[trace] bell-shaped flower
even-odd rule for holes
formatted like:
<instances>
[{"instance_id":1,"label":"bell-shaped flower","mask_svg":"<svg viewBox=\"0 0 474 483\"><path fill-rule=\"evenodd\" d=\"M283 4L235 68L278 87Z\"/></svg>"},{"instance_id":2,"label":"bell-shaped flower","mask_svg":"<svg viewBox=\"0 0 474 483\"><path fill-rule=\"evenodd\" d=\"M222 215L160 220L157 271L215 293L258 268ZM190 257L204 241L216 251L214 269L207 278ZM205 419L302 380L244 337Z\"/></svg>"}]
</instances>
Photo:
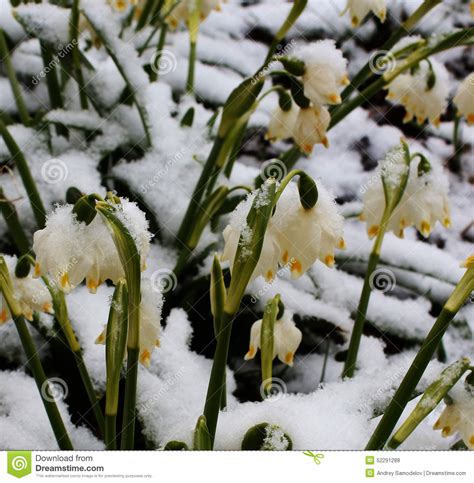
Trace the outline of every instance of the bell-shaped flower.
<instances>
[{"instance_id":1,"label":"bell-shaped flower","mask_svg":"<svg viewBox=\"0 0 474 483\"><path fill-rule=\"evenodd\" d=\"M296 183L290 183L284 191L277 204L275 213L273 218L278 236L278 244L280 248L280 264L289 267L293 278L298 278L319 259L328 266L334 266L334 248L344 248L343 231L343 218L339 213L333 198L320 182L318 185L318 200L313 208L305 209L301 204L300 198Z\"/></svg>"},{"instance_id":2,"label":"bell-shaped flower","mask_svg":"<svg viewBox=\"0 0 474 483\"><path fill-rule=\"evenodd\" d=\"M170 13L166 16L165 20L171 28L176 29L181 22L186 23L196 3L195 0L178 0L178 3L174 0L165 0L165 4L164 11ZM201 0L199 5L200 13L199 11L200 20L203 21L208 17L212 10L220 11L221 5L220 0Z\"/></svg>"},{"instance_id":3,"label":"bell-shaped flower","mask_svg":"<svg viewBox=\"0 0 474 483\"><path fill-rule=\"evenodd\" d=\"M343 87L349 83L347 72L347 61L343 56L342 51L337 48L333 40L323 40L296 47L292 55L304 62L304 72L302 76L302 80L304 89L304 95L317 107L328 105L340 104L341 100L340 93Z\"/></svg>"},{"instance_id":4,"label":"bell-shaped flower","mask_svg":"<svg viewBox=\"0 0 474 483\"><path fill-rule=\"evenodd\" d=\"M467 76L459 86L457 93L453 100L460 115L464 116L468 124L474 124L474 73L472 73Z\"/></svg>"},{"instance_id":5,"label":"bell-shaped flower","mask_svg":"<svg viewBox=\"0 0 474 483\"><path fill-rule=\"evenodd\" d=\"M327 109L323 106L319 107L315 106L302 109L299 110L294 127L293 134L294 140L301 150L307 154L311 153L315 144L323 144L326 148L329 145L326 133L326 131L330 123L330 115Z\"/></svg>"},{"instance_id":6,"label":"bell-shaped flower","mask_svg":"<svg viewBox=\"0 0 474 483\"><path fill-rule=\"evenodd\" d=\"M148 279L142 279L141 284L141 297L139 313L139 360L142 365L149 367L154 349L160 345L159 337L161 328L161 313L163 302L162 292ZM106 327L96 339L96 344L106 344Z\"/></svg>"},{"instance_id":7,"label":"bell-shaped flower","mask_svg":"<svg viewBox=\"0 0 474 483\"><path fill-rule=\"evenodd\" d=\"M231 270L233 266L241 235L244 241L246 236L251 237L246 221L247 216L256 194L250 194L247 199L239 204L233 213L230 222L223 231L225 246L221 258L222 261L229 261ZM272 281L278 269L278 263L280 256L280 249L276 237L272 221L269 222L265 235L263 245L259 259L255 268L252 274L251 281L261 275L268 281Z\"/></svg>"},{"instance_id":8,"label":"bell-shaped flower","mask_svg":"<svg viewBox=\"0 0 474 483\"><path fill-rule=\"evenodd\" d=\"M386 18L386 0L348 0L346 8L343 13L349 10L349 12L353 26L358 26L367 15L371 11L379 18L381 22L384 22Z\"/></svg>"},{"instance_id":9,"label":"bell-shaped flower","mask_svg":"<svg viewBox=\"0 0 474 483\"><path fill-rule=\"evenodd\" d=\"M286 139L292 137L295 131L295 125L300 110L296 104L292 103L290 110L283 110L280 106L272 113L267 132L265 137L269 140L275 140Z\"/></svg>"},{"instance_id":10,"label":"bell-shaped flower","mask_svg":"<svg viewBox=\"0 0 474 483\"><path fill-rule=\"evenodd\" d=\"M46 274L57 284L60 289L67 293L85 279L89 289L93 294L99 285L108 279L115 283L120 278L124 276L123 269L116 249L107 227L101 217L97 215L89 225L78 221L71 205L59 207L48 217L45 228L36 232L34 236L33 248L37 256L35 270L35 275ZM148 223L143 212L139 209L135 203L122 199L117 211L117 215L133 237L141 256L142 270L145 266L145 260L149 250L149 243L151 235L148 231Z\"/></svg>"},{"instance_id":11,"label":"bell-shaped flower","mask_svg":"<svg viewBox=\"0 0 474 483\"><path fill-rule=\"evenodd\" d=\"M412 71L398 75L389 85L387 98L392 102L402 104L406 111L404 122L408 122L415 118L420 125L426 120L437 126L440 124L440 117L446 109L449 92L449 78L448 73L444 65L433 59L429 61L423 61Z\"/></svg>"},{"instance_id":12,"label":"bell-shaped flower","mask_svg":"<svg viewBox=\"0 0 474 483\"><path fill-rule=\"evenodd\" d=\"M273 358L278 356L279 360L292 367L293 363L294 355L302 340L302 333L296 326L293 320L293 314L286 309L282 318L276 321L274 327L274 351ZM244 358L247 360L254 358L258 349L260 348L262 320L258 320L252 325L251 329L249 349Z\"/></svg>"},{"instance_id":13,"label":"bell-shaped flower","mask_svg":"<svg viewBox=\"0 0 474 483\"><path fill-rule=\"evenodd\" d=\"M387 226L387 231L391 231L399 237L403 237L404 229L414 225L423 236L427 237L438 220L446 227L450 227L450 218L448 194L449 186L449 181L441 166L437 163L431 162L431 169L427 172L420 171L417 167L417 163L412 161L406 187L400 200L390 217ZM370 184L363 197L364 204L361 219L366 220L369 239L377 235L385 206L385 197L381 174L383 169L385 177L395 177L402 167L398 165L396 156L381 163L376 181Z\"/></svg>"},{"instance_id":14,"label":"bell-shaped flower","mask_svg":"<svg viewBox=\"0 0 474 483\"><path fill-rule=\"evenodd\" d=\"M16 257L11 257L7 255L3 255L6 262L12 283L14 295L19 304L23 316L29 320L33 320L33 312L53 313L52 304L52 299L49 291L42 281L33 278L31 273L24 277L20 278L15 275L15 266L17 261ZM0 295L0 326L12 318L3 296Z\"/></svg>"},{"instance_id":15,"label":"bell-shaped flower","mask_svg":"<svg viewBox=\"0 0 474 483\"><path fill-rule=\"evenodd\" d=\"M463 388L459 390L455 390L449 394L451 400L451 404L447 404L441 415L434 425L434 430L441 430L442 437L449 437L458 432L469 449L474 449L474 396L471 391Z\"/></svg>"}]
</instances>

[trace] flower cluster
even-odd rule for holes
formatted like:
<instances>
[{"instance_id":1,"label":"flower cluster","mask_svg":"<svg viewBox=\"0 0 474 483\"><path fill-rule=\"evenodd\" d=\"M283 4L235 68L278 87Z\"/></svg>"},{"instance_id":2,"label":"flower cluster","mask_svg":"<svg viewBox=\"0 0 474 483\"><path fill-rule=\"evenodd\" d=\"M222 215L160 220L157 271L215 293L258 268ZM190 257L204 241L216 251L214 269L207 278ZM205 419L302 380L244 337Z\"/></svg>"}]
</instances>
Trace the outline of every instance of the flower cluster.
<instances>
[{"instance_id":1,"label":"flower cluster","mask_svg":"<svg viewBox=\"0 0 474 483\"><path fill-rule=\"evenodd\" d=\"M48 218L45 228L35 233L33 247L36 257L35 275L45 274L52 278L61 290L67 293L85 279L87 286L92 293L96 292L98 286L106 280L110 280L114 283L124 276L123 268L111 236L106 225L100 216L96 216L89 225L78 221L71 204L57 208ZM149 243L151 236L148 230L148 223L143 212L134 203L122 198L118 213L125 225L133 236L141 257L142 270L145 266L145 261L149 248Z\"/></svg>"},{"instance_id":2,"label":"flower cluster","mask_svg":"<svg viewBox=\"0 0 474 483\"><path fill-rule=\"evenodd\" d=\"M165 12L170 12L165 21L170 25L171 28L177 28L181 22L186 23L196 3L194 0L181 0L177 2L173 0L165 0ZM199 3L200 12L199 13L201 21L205 20L212 11L213 10L220 11L221 7L220 0L201 0Z\"/></svg>"},{"instance_id":3,"label":"flower cluster","mask_svg":"<svg viewBox=\"0 0 474 483\"><path fill-rule=\"evenodd\" d=\"M326 132L330 122L330 115L326 106L339 104L341 100L340 92L349 81L346 70L347 62L340 50L336 48L334 41L330 40L323 40L310 44L301 46L294 49L293 56L300 61L304 62L304 70L300 77L302 82L305 99L303 104L298 106L293 103L285 109L280 106L275 111L269 124L267 135L267 139L283 139L292 137L303 152L310 153L315 144L322 144L327 147L328 143Z\"/></svg>"},{"instance_id":4,"label":"flower cluster","mask_svg":"<svg viewBox=\"0 0 474 483\"><path fill-rule=\"evenodd\" d=\"M410 169L406 187L398 204L392 213L387 225L387 230L393 232L399 237L403 237L404 229L414 225L421 234L426 237L430 234L432 228L438 220L446 227L450 227L450 220L448 196L449 184L448 179L440 165L431 162L429 171L418 170L420 161L417 166L414 160L409 168L403 163L402 157L389 154L382 163L380 163L377 182L371 183L364 195L364 205L361 218L366 221L369 238L376 236L379 230L379 226L385 207L385 195L382 177L388 182L396 185L399 177L405 169Z\"/></svg>"},{"instance_id":5,"label":"flower cluster","mask_svg":"<svg viewBox=\"0 0 474 483\"><path fill-rule=\"evenodd\" d=\"M348 11L350 15L353 26L358 26L361 22L367 15L371 11L379 18L381 22L384 22L386 17L386 0L348 0L346 8L343 13L343 14Z\"/></svg>"},{"instance_id":6,"label":"flower cluster","mask_svg":"<svg viewBox=\"0 0 474 483\"><path fill-rule=\"evenodd\" d=\"M252 279L262 276L268 281L273 280L279 266L288 266L293 278L298 278L319 259L329 266L334 265L334 249L344 247L343 234L343 218L339 213L332 197L322 184L318 183L318 200L314 208L306 209L302 206L298 190L295 183L290 183L283 192L276 206L275 212L270 220L265 235L261 254L252 275ZM245 220L255 195L251 195L240 204L234 212L229 225L224 230L225 247L222 256L222 260L228 260L233 265L240 239L250 235Z\"/></svg>"},{"instance_id":7,"label":"flower cluster","mask_svg":"<svg viewBox=\"0 0 474 483\"><path fill-rule=\"evenodd\" d=\"M460 115L464 116L468 124L474 124L474 73L472 73L467 76L459 86L457 93L453 100Z\"/></svg>"},{"instance_id":8,"label":"flower cluster","mask_svg":"<svg viewBox=\"0 0 474 483\"><path fill-rule=\"evenodd\" d=\"M404 107L406 111L404 122L408 122L415 118L420 125L427 120L436 126L440 124L440 116L446 110L449 91L448 73L444 65L433 59L429 61L423 61L417 66L410 71L399 75L389 84L387 98L394 103L401 103ZM393 50L397 51L397 45Z\"/></svg>"},{"instance_id":9,"label":"flower cluster","mask_svg":"<svg viewBox=\"0 0 474 483\"><path fill-rule=\"evenodd\" d=\"M16 257L3 255L9 271L13 286L14 295L19 304L23 316L29 320L33 320L33 312L38 312L53 313L52 306L52 298L46 286L40 280L34 279L30 273L26 277L20 278L15 275L15 268L17 261ZM0 295L0 326L12 318L3 296Z\"/></svg>"},{"instance_id":10,"label":"flower cluster","mask_svg":"<svg viewBox=\"0 0 474 483\"><path fill-rule=\"evenodd\" d=\"M275 322L274 329L274 351L273 358L278 357L280 361L290 366L294 365L293 364L294 355L302 340L302 333L296 326L293 320L293 314L286 309L283 316ZM253 324L251 328L249 350L245 356L245 360L253 359L257 351L260 347L261 336L262 320L258 320Z\"/></svg>"}]
</instances>

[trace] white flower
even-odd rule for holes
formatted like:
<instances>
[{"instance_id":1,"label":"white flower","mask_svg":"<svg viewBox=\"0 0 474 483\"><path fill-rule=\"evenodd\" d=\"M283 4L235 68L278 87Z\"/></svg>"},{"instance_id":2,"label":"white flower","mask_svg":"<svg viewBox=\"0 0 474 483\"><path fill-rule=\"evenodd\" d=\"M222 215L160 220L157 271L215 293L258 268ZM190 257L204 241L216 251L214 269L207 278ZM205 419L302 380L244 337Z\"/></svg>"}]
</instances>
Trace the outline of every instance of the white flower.
<instances>
[{"instance_id":1,"label":"white flower","mask_svg":"<svg viewBox=\"0 0 474 483\"><path fill-rule=\"evenodd\" d=\"M440 117L447 107L447 100L449 93L449 78L448 73L444 65L431 58L430 62L422 61L416 69L414 73L408 72L402 74L398 76L389 84L387 98L394 103L401 103L404 107L406 111L404 122L409 122L412 118L416 118L417 122L421 125L426 119L437 127L440 122ZM432 67L435 78L435 82L431 89L429 87L429 81L431 74L430 63Z\"/></svg>"},{"instance_id":2,"label":"white flower","mask_svg":"<svg viewBox=\"0 0 474 483\"><path fill-rule=\"evenodd\" d=\"M302 151L308 154L312 152L313 146L320 143L327 147L328 147L328 140L326 135L326 131L330 122L330 115L328 111L324 106L320 107L309 107L304 109L300 109L295 123L293 135L294 140Z\"/></svg>"},{"instance_id":3,"label":"white flower","mask_svg":"<svg viewBox=\"0 0 474 483\"><path fill-rule=\"evenodd\" d=\"M3 255L6 262L12 283L14 296L19 303L23 316L29 320L33 320L33 312L38 312L53 313L52 306L52 298L45 284L40 280L34 279L31 274L21 278L16 277L15 272L15 267L18 259L7 255ZM5 300L0 296L1 305L0 320L0 326L12 318L8 308Z\"/></svg>"},{"instance_id":4,"label":"white flower","mask_svg":"<svg viewBox=\"0 0 474 483\"><path fill-rule=\"evenodd\" d=\"M467 390L463 388L460 391L455 389L448 395L453 398L453 403L446 406L433 428L436 430L442 429L441 433L442 437L448 437L456 433L460 434L464 442L469 449L474 449L474 396Z\"/></svg>"},{"instance_id":5,"label":"white flower","mask_svg":"<svg viewBox=\"0 0 474 483\"><path fill-rule=\"evenodd\" d=\"M459 86L456 96L454 97L453 101L457 108L459 113L464 116L468 124L474 124L474 73L472 73L467 76Z\"/></svg>"},{"instance_id":6,"label":"white flower","mask_svg":"<svg viewBox=\"0 0 474 483\"><path fill-rule=\"evenodd\" d=\"M276 321L274 327L274 349L273 358L277 357L285 364L292 366L293 364L294 355L302 340L302 333L296 326L293 320L293 314L286 309L281 319ZM258 320L252 325L251 329L249 349L244 358L247 360L254 358L258 349L261 347L261 334L262 320Z\"/></svg>"},{"instance_id":7,"label":"white flower","mask_svg":"<svg viewBox=\"0 0 474 483\"><path fill-rule=\"evenodd\" d=\"M57 208L48 218L45 228L36 232L34 236L33 248L37 256L36 260L35 275L46 274L53 279L60 289L67 293L85 279L87 286L92 293L96 292L97 287L106 280L110 280L115 284L124 274L119 256L110 233L101 216L97 215L89 225L78 221L72 211L72 204ZM133 237L141 256L142 270L145 266L145 260L149 250L149 241L151 236L148 230L148 223L143 212L133 202L123 199L118 207L117 216L125 225Z\"/></svg>"},{"instance_id":8,"label":"white flower","mask_svg":"<svg viewBox=\"0 0 474 483\"><path fill-rule=\"evenodd\" d=\"M195 0L181 0L176 4L176 0L166 0L164 10L166 12L172 11L165 19L168 24L174 29L182 22L187 22L190 14L195 3ZM221 7L219 0L201 0L199 5L200 9L200 20L204 21L213 10L220 11Z\"/></svg>"},{"instance_id":9,"label":"white flower","mask_svg":"<svg viewBox=\"0 0 474 483\"><path fill-rule=\"evenodd\" d=\"M231 270L234 264L241 233L245 237L249 230L246 224L246 218L255 195L251 195L237 207L232 216L230 224L225 227L223 234L225 245L224 250L221 256L221 261L229 261ZM259 276L263 276L268 281L273 280L278 268L278 263L280 256L280 249L276 241L276 236L272 227L272 222L270 221L265 235L260 257L252 274L251 281Z\"/></svg>"},{"instance_id":10,"label":"white flower","mask_svg":"<svg viewBox=\"0 0 474 483\"><path fill-rule=\"evenodd\" d=\"M305 71L302 77L305 96L317 107L328 105L340 104L341 100L340 93L343 87L349 83L346 67L347 67L347 61L343 56L342 51L336 48L334 40L323 40L297 47L293 55L305 63Z\"/></svg>"},{"instance_id":11,"label":"white flower","mask_svg":"<svg viewBox=\"0 0 474 483\"><path fill-rule=\"evenodd\" d=\"M161 328L161 313L163 302L163 298L161 292L155 291L149 279L142 279L141 284L141 297L139 317L139 343L140 351L139 360L142 365L149 367L154 349L160 345L159 337ZM106 344L106 326L96 340L96 344Z\"/></svg>"},{"instance_id":12,"label":"white flower","mask_svg":"<svg viewBox=\"0 0 474 483\"><path fill-rule=\"evenodd\" d=\"M371 11L379 18L381 22L384 22L386 18L386 0L348 0L346 8L343 13L349 10L349 12L353 26L358 26L365 17Z\"/></svg>"},{"instance_id":13,"label":"white flower","mask_svg":"<svg viewBox=\"0 0 474 483\"><path fill-rule=\"evenodd\" d=\"M432 228L438 220L446 227L450 227L449 202L448 198L449 182L441 166L437 163L431 162L431 168L429 172L418 175L418 165L417 161L412 161L406 188L400 201L390 217L387 227L387 231L392 231L399 237L403 237L403 229L414 225L421 234L426 237L430 234ZM386 178L396 178L404 164L401 158L397 164L397 156L392 156L384 161L379 168L377 181L370 184L363 197L364 204L361 219L366 220L369 238L376 236L379 230L379 226L385 206L385 198L381 175L382 168Z\"/></svg>"},{"instance_id":14,"label":"white flower","mask_svg":"<svg viewBox=\"0 0 474 483\"><path fill-rule=\"evenodd\" d=\"M296 120L300 110L296 104L292 103L291 109L285 111L278 106L271 116L267 132L265 137L269 140L276 140L289 138L293 136Z\"/></svg>"},{"instance_id":15,"label":"white flower","mask_svg":"<svg viewBox=\"0 0 474 483\"><path fill-rule=\"evenodd\" d=\"M318 199L316 205L310 209L305 209L301 204L299 194L296 183L290 183L284 191L278 202L273 219L278 236L277 237L281 255L280 260L281 265L289 266L293 278L297 278L307 271L318 259L331 267L334 263L334 248L344 248L343 233L343 218L338 212L337 207L332 197L322 184L318 182Z\"/></svg>"}]
</instances>

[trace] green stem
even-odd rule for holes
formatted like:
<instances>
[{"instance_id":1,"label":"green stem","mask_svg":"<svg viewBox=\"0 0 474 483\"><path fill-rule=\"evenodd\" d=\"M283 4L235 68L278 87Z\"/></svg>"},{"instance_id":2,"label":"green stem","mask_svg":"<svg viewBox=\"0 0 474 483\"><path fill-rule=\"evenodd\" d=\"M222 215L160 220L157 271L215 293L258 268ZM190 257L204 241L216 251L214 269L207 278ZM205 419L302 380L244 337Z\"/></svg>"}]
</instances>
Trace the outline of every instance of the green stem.
<instances>
[{"instance_id":1,"label":"green stem","mask_svg":"<svg viewBox=\"0 0 474 483\"><path fill-rule=\"evenodd\" d=\"M161 27L159 41L158 39L158 44L156 50L155 59L154 64L155 62L155 69L152 69L150 75L150 81L158 81L158 67L162 51L165 43L168 26L166 23L163 23Z\"/></svg>"},{"instance_id":2,"label":"green stem","mask_svg":"<svg viewBox=\"0 0 474 483\"><path fill-rule=\"evenodd\" d=\"M116 426L117 414L106 414L105 419L105 442L107 450L116 450L117 446L116 441Z\"/></svg>"},{"instance_id":3,"label":"green stem","mask_svg":"<svg viewBox=\"0 0 474 483\"><path fill-rule=\"evenodd\" d=\"M425 370L437 349L450 323L462 305L465 299L470 295L474 288L474 268L470 267L466 272L452 293L422 345L404 378L392 399L383 416L366 446L366 450L377 450L382 449L411 397Z\"/></svg>"},{"instance_id":4,"label":"green stem","mask_svg":"<svg viewBox=\"0 0 474 483\"><path fill-rule=\"evenodd\" d=\"M55 401L50 398L46 399L44 395L44 391L48 384L48 380L45 374L40 360L37 353L33 340L25 322L23 316L15 316L14 321L23 347L27 357L29 367L32 373L39 391L46 411L59 447L62 450L73 450L72 444Z\"/></svg>"},{"instance_id":5,"label":"green stem","mask_svg":"<svg viewBox=\"0 0 474 483\"><path fill-rule=\"evenodd\" d=\"M128 347L127 353L128 355L127 362L125 391L122 429L121 450L129 450L134 449L135 421L136 415L136 403L137 383L138 371L139 349L140 348Z\"/></svg>"},{"instance_id":6,"label":"green stem","mask_svg":"<svg viewBox=\"0 0 474 483\"><path fill-rule=\"evenodd\" d=\"M366 319L367 310L372 289L371 284L371 278L377 266L380 256L380 252L390 212L386 209L384 213L372 251L369 257L367 269L361 294L357 310L356 317L350 341L346 359L342 375L342 377L353 377L356 365L357 357L361 339Z\"/></svg>"},{"instance_id":7,"label":"green stem","mask_svg":"<svg viewBox=\"0 0 474 483\"><path fill-rule=\"evenodd\" d=\"M2 188L0 186L0 209L8 228L8 230L16 247L21 255L28 253L30 250L30 243L22 227L13 203L6 199Z\"/></svg>"},{"instance_id":8,"label":"green stem","mask_svg":"<svg viewBox=\"0 0 474 483\"><path fill-rule=\"evenodd\" d=\"M188 71L186 85L186 93L193 93L194 91L195 69L196 59L197 41L191 41L189 45L190 45L189 58L188 67Z\"/></svg>"},{"instance_id":9,"label":"green stem","mask_svg":"<svg viewBox=\"0 0 474 483\"><path fill-rule=\"evenodd\" d=\"M399 40L411 33L425 15L431 11L437 5L443 1L441 0L425 0L415 12L396 29L385 43L378 50L382 52L390 50ZM370 75L372 73L370 63L369 61L356 75L351 81L351 82L344 90L341 95L343 101L351 95L353 91L359 87ZM334 108L334 112L339 108Z\"/></svg>"},{"instance_id":10,"label":"green stem","mask_svg":"<svg viewBox=\"0 0 474 483\"><path fill-rule=\"evenodd\" d=\"M463 146L460 134L461 130L461 116L456 114L454 119L453 140L453 156L449 159L448 164L449 169L454 173L461 173L461 155Z\"/></svg>"},{"instance_id":11,"label":"green stem","mask_svg":"<svg viewBox=\"0 0 474 483\"><path fill-rule=\"evenodd\" d=\"M139 19L136 26L136 31L138 31L142 29L146 24L152 11L155 6L156 2L156 0L146 0L145 5L142 11Z\"/></svg>"},{"instance_id":12,"label":"green stem","mask_svg":"<svg viewBox=\"0 0 474 483\"><path fill-rule=\"evenodd\" d=\"M46 219L45 209L43 204L35 182L31 174L29 167L23 154L19 147L9 132L2 119L0 119L0 133L4 140L6 145L9 150L22 179L27 195L30 201L31 206L38 228L40 229L44 227Z\"/></svg>"},{"instance_id":13,"label":"green stem","mask_svg":"<svg viewBox=\"0 0 474 483\"><path fill-rule=\"evenodd\" d=\"M63 103L61 95L61 91L58 80L56 70L55 61L50 48L47 47L44 42L40 42L41 53L43 61L44 68L46 75L47 87L50 100L51 107L54 109L58 109L63 107Z\"/></svg>"},{"instance_id":14,"label":"green stem","mask_svg":"<svg viewBox=\"0 0 474 483\"><path fill-rule=\"evenodd\" d=\"M3 65L4 64L7 76L8 76L11 87L22 123L27 126L31 124L31 119L25 104L17 77L13 66L11 60L8 48L2 28L0 30L0 54Z\"/></svg>"},{"instance_id":15,"label":"green stem","mask_svg":"<svg viewBox=\"0 0 474 483\"><path fill-rule=\"evenodd\" d=\"M217 344L212 367L208 389L206 397L206 401L203 414L206 418L208 428L211 438L212 446L214 443L218 417L222 401L222 393L225 386L225 378L227 361L227 357L231 334L234 315L224 312L220 329L217 339Z\"/></svg>"},{"instance_id":16,"label":"green stem","mask_svg":"<svg viewBox=\"0 0 474 483\"><path fill-rule=\"evenodd\" d=\"M81 66L81 60L78 37L79 27L79 18L80 14L79 9L79 0L73 0L71 11L70 24L70 38L72 46L72 59L74 76L78 85L81 108L85 110L88 109L88 102L83 74Z\"/></svg>"}]
</instances>

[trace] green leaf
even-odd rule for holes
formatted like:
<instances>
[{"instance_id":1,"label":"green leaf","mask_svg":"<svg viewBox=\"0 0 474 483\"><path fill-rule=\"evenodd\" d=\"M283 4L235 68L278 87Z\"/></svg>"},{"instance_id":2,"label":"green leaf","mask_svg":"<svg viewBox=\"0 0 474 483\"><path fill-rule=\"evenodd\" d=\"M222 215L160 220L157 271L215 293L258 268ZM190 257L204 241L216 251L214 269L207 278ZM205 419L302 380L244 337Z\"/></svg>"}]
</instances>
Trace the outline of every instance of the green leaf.
<instances>
[{"instance_id":1,"label":"green leaf","mask_svg":"<svg viewBox=\"0 0 474 483\"><path fill-rule=\"evenodd\" d=\"M194 433L193 446L194 450L212 450L212 445L210 433L209 433L205 416L201 415L198 419L195 429Z\"/></svg>"},{"instance_id":2,"label":"green leaf","mask_svg":"<svg viewBox=\"0 0 474 483\"><path fill-rule=\"evenodd\" d=\"M264 422L254 426L247 431L242 441L241 448L243 450L265 450L269 451L282 450L292 450L293 446L292 440L288 434L282 431L278 425L274 425ZM278 441L278 436L280 439L278 447L271 441Z\"/></svg>"},{"instance_id":3,"label":"green leaf","mask_svg":"<svg viewBox=\"0 0 474 483\"><path fill-rule=\"evenodd\" d=\"M216 337L218 336L223 315L226 296L226 289L224 281L222 269L219 261L219 257L215 254L211 270L210 293L211 310L214 320L214 332Z\"/></svg>"},{"instance_id":4,"label":"green leaf","mask_svg":"<svg viewBox=\"0 0 474 483\"><path fill-rule=\"evenodd\" d=\"M274 351L274 328L279 310L280 296L278 293L274 298L270 299L266 304L262 321L261 332L261 368L263 389L266 395L269 393L272 387L272 371Z\"/></svg>"},{"instance_id":5,"label":"green leaf","mask_svg":"<svg viewBox=\"0 0 474 483\"><path fill-rule=\"evenodd\" d=\"M174 440L168 442L163 449L167 451L182 451L189 450L189 449L186 443L180 441L176 441Z\"/></svg>"}]
</instances>

